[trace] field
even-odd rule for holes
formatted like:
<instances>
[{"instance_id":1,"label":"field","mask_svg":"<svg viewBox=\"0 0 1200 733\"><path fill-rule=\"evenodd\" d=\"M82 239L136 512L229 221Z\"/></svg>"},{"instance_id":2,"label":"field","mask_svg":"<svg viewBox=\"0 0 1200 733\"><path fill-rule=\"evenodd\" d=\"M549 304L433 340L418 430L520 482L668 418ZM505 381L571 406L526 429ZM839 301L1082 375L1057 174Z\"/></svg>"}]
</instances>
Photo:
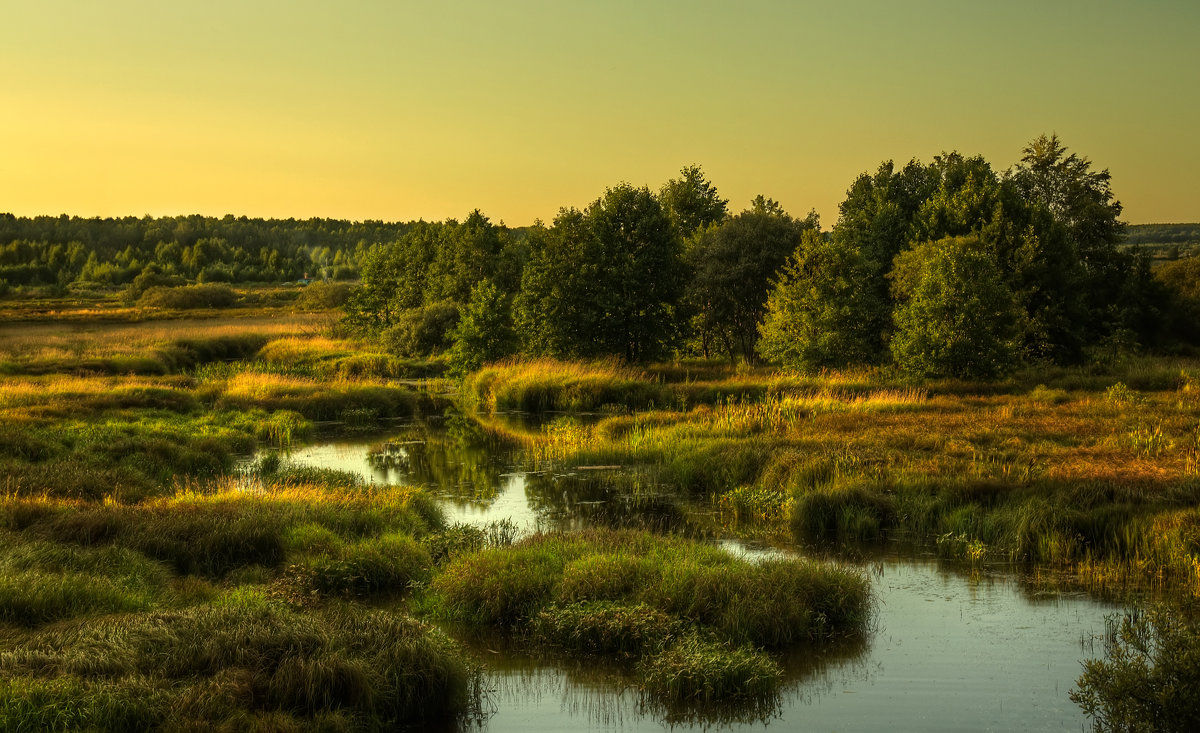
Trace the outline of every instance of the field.
<instances>
[{"instance_id":1,"label":"field","mask_svg":"<svg viewBox=\"0 0 1200 733\"><path fill-rule=\"evenodd\" d=\"M530 361L487 366L458 385L439 375L437 364L401 360L324 328L328 316L280 312L147 322L95 319L12 322L0 328L0 457L5 483L0 505L0 720L10 729L372 729L469 719L488 705L478 660L453 634L497 634L545 655L587 655L612 662L647 699L661 705L758 704L776 694L785 677L779 654L862 638L873 614L869 579L861 572L818 560L744 561L697 539L624 528L516 537L502 527L449 525L435 500L417 487L368 487L350 474L293 467L270 457L237 467L256 447L297 445L321 429L384 429L392 419L462 411L470 427L517 450L523 466L622 466L608 481L631 494L649 482L713 507L724 535L803 543L815 558L842 558L881 545L941 555L969 566L1016 566L1101 593L1148 593L1186 599L1200 595L1200 364L1179 360L1139 358L1102 367L1029 371L998 383L908 382L884 370L855 370L806 376L695 361L634 369L613 364ZM539 420L511 420L512 410L542 414Z\"/></svg>"}]
</instances>

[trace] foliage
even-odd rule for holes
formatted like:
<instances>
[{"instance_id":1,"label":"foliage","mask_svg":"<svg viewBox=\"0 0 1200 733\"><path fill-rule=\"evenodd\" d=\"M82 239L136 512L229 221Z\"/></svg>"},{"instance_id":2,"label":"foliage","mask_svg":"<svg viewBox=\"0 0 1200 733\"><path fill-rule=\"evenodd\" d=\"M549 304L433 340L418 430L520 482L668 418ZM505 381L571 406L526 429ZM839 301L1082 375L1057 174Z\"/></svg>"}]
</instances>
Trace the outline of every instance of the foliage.
<instances>
[{"instance_id":1,"label":"foliage","mask_svg":"<svg viewBox=\"0 0 1200 733\"><path fill-rule=\"evenodd\" d=\"M754 360L759 325L766 310L768 294L775 276L800 245L804 234L820 231L815 213L802 221L794 220L779 208L772 209L760 195L754 207L699 232L687 251L686 260L692 274L686 297L690 308L695 311L702 352L707 359L710 351L723 350L732 361L739 355L748 360Z\"/></svg>"},{"instance_id":2,"label":"foliage","mask_svg":"<svg viewBox=\"0 0 1200 733\"><path fill-rule=\"evenodd\" d=\"M344 305L348 298L351 287L348 283L324 281L318 281L305 286L297 298L295 305L298 310L314 311L335 309Z\"/></svg>"},{"instance_id":3,"label":"foliage","mask_svg":"<svg viewBox=\"0 0 1200 733\"><path fill-rule=\"evenodd\" d=\"M686 239L703 230L710 225L720 223L727 215L727 200L720 198L716 188L704 175L700 166L681 167L679 179L670 179L660 189L658 198L680 237Z\"/></svg>"},{"instance_id":4,"label":"foliage","mask_svg":"<svg viewBox=\"0 0 1200 733\"><path fill-rule=\"evenodd\" d=\"M877 320L882 310L874 289L863 285L872 278L873 269L858 251L825 239L810 229L804 236L792 259L786 264L767 300L764 319L759 327L761 338L757 347L764 358L787 367L805 371L876 361L882 348L881 328Z\"/></svg>"},{"instance_id":5,"label":"foliage","mask_svg":"<svg viewBox=\"0 0 1200 733\"><path fill-rule=\"evenodd\" d=\"M453 344L453 333L460 320L460 307L454 302L442 301L424 306L408 309L397 314L393 324L381 333L380 338L388 352L403 357L414 358L442 352Z\"/></svg>"},{"instance_id":6,"label":"foliage","mask_svg":"<svg viewBox=\"0 0 1200 733\"><path fill-rule=\"evenodd\" d=\"M1017 364L1018 354L1015 339L1020 315L1010 290L1005 286L998 268L976 238L946 238L923 244L898 256L892 276L898 304L894 317L896 330L891 343L893 357L902 370L920 377L991 378L1009 373Z\"/></svg>"},{"instance_id":7,"label":"foliage","mask_svg":"<svg viewBox=\"0 0 1200 733\"><path fill-rule=\"evenodd\" d=\"M452 372L461 376L476 370L484 364L513 354L517 347L517 337L513 327L509 300L489 281L480 281L472 291L470 299L457 326L449 334L453 344L448 354L448 360Z\"/></svg>"},{"instance_id":8,"label":"foliage","mask_svg":"<svg viewBox=\"0 0 1200 733\"><path fill-rule=\"evenodd\" d=\"M610 189L583 212L573 209L561 211L551 229L535 229L530 236L530 256L515 307L517 325L527 352L554 356L591 357L613 355L634 363L666 355L677 334L674 314L683 290L682 246L667 215L648 189L622 184Z\"/></svg>"},{"instance_id":9,"label":"foliage","mask_svg":"<svg viewBox=\"0 0 1200 733\"><path fill-rule=\"evenodd\" d=\"M1125 613L1118 623L1110 618L1110 628L1105 641L1105 658L1084 661L1084 670L1070 696L1093 721L1096 731L1191 731L1200 728L1200 628L1194 613L1173 611L1157 606L1145 611L1136 610Z\"/></svg>"},{"instance_id":10,"label":"foliage","mask_svg":"<svg viewBox=\"0 0 1200 733\"><path fill-rule=\"evenodd\" d=\"M358 330L368 333L378 333L402 322L405 313L444 302L466 303L473 287L480 282L490 281L503 292L508 293L516 289L524 259L523 242L509 236L507 228L494 225L476 209L461 223L451 219L441 223L418 223L397 241L373 246L365 256L362 267L362 283L351 294L346 304L347 322ZM410 354L414 356L427 355L428 351Z\"/></svg>"}]
</instances>

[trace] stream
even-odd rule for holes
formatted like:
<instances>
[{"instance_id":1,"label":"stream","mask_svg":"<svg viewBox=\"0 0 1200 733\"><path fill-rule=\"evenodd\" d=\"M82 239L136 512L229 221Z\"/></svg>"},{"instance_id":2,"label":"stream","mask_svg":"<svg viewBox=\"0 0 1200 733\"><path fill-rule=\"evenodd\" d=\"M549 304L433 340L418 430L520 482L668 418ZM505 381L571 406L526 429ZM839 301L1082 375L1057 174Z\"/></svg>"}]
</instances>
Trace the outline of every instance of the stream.
<instances>
[{"instance_id":1,"label":"stream","mask_svg":"<svg viewBox=\"0 0 1200 733\"><path fill-rule=\"evenodd\" d=\"M876 551L853 563L869 575L877 608L873 627L859 643L803 651L783 660L789 678L777 703L749 710L668 710L646 703L618 672L592 660L550 660L507 649L500 641L469 643L485 667L489 711L484 719L463 724L466 729L494 731L630 731L676 729L847 731L1079 731L1089 728L1084 714L1068 697L1085 660L1103 654L1106 618L1121 608L1080 593L1042 592L1009 568L967 568L928 556ZM425 486L440 499L449 521L481 525L500 520L512 521L520 535L539 530L572 529L595 525L644 527L704 534L733 552L749 555L801 552L797 546L766 547L707 529L697 530L691 517L707 509L633 481L636 492L612 487L612 471L561 467L522 471L514 457L461 417L446 423L401 426L386 436L340 437L291 450L291 462L354 472L370 482Z\"/></svg>"}]
</instances>

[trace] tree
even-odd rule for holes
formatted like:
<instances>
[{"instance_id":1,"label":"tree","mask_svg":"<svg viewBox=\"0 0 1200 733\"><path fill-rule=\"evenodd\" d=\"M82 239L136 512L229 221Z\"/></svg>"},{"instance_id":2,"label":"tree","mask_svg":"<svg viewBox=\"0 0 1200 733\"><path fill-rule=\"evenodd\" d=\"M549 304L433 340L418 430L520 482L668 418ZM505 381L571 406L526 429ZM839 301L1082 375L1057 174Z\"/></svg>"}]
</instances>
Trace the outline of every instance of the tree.
<instances>
[{"instance_id":1,"label":"tree","mask_svg":"<svg viewBox=\"0 0 1200 733\"><path fill-rule=\"evenodd\" d=\"M667 216L650 190L622 184L610 189L583 212L571 209L561 211L552 228L536 230L530 237L530 257L522 279L522 291L517 302L517 320L524 344L531 352L571 357L616 355L633 362L657 358L669 352L678 332L675 315L684 284L681 242Z\"/></svg>"},{"instance_id":2,"label":"tree","mask_svg":"<svg viewBox=\"0 0 1200 733\"><path fill-rule=\"evenodd\" d=\"M759 324L766 310L768 295L778 272L797 249L805 232L819 230L819 222L814 212L802 221L794 220L775 202L760 195L754 201L751 208L699 232L687 252L686 259L692 273L686 296L687 302L696 314L695 322L704 355L708 357L710 348L718 345L732 361L739 355L751 361L755 358Z\"/></svg>"},{"instance_id":3,"label":"tree","mask_svg":"<svg viewBox=\"0 0 1200 733\"><path fill-rule=\"evenodd\" d=\"M948 237L935 241L925 242L899 255L891 276L897 305L893 316L895 327L890 346L894 360L905 372L922 377L991 378L1007 373L1019 363L1018 326L1021 314L999 268L977 237Z\"/></svg>"},{"instance_id":4,"label":"tree","mask_svg":"<svg viewBox=\"0 0 1200 733\"><path fill-rule=\"evenodd\" d=\"M1144 276L1146 264L1137 262L1138 257L1121 251L1118 246L1124 239L1125 225L1119 218L1123 208L1111 190L1111 175L1108 170L1093 171L1090 160L1069 152L1056 135L1040 136L1024 148L1021 162L1007 174L1031 204L1043 208L1063 231L1077 258L1082 274L1076 286L1083 300L1083 321L1077 325L1087 343L1126 339L1131 335L1144 341L1154 340L1162 295L1150 278Z\"/></svg>"},{"instance_id":5,"label":"tree","mask_svg":"<svg viewBox=\"0 0 1200 733\"><path fill-rule=\"evenodd\" d=\"M727 200L719 197L717 190L705 177L699 166L685 166L680 171L680 179L669 179L660 189L659 200L679 235L682 239L686 239L710 225L722 221L727 215Z\"/></svg>"},{"instance_id":6,"label":"tree","mask_svg":"<svg viewBox=\"0 0 1200 733\"><path fill-rule=\"evenodd\" d=\"M513 354L517 346L517 339L512 323L509 298L490 282L482 281L473 288L469 301L456 328L452 332L453 345L447 354L452 374L464 375L479 368L484 364Z\"/></svg>"},{"instance_id":7,"label":"tree","mask_svg":"<svg viewBox=\"0 0 1200 733\"><path fill-rule=\"evenodd\" d=\"M814 228L804 232L801 244L783 270L766 304L766 315L760 327L759 353L765 358L787 367L810 371L824 367L835 367L877 361L882 348L881 327L877 320L881 309L876 291L863 285L874 273L875 267L857 250L823 238Z\"/></svg>"},{"instance_id":8,"label":"tree","mask_svg":"<svg viewBox=\"0 0 1200 733\"><path fill-rule=\"evenodd\" d=\"M1022 351L1030 358L1069 362L1081 357L1083 341L1080 335L1085 315L1081 294L1082 270L1076 253L1061 228L1056 226L1045 210L1031 204L1012 181L1000 178L982 157L965 157L955 152L936 157L933 166L940 182L921 206L910 228L913 242L934 241L945 237L966 236L976 237L1000 271L1024 315L1020 337Z\"/></svg>"}]
</instances>

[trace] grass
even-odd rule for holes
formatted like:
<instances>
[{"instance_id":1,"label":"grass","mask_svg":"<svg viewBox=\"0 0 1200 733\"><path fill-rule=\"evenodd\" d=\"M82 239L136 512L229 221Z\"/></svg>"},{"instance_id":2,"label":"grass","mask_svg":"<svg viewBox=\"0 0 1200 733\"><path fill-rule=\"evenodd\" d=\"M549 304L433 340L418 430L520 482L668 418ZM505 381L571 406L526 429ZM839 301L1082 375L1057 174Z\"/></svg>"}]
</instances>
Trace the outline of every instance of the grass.
<instances>
[{"instance_id":1,"label":"grass","mask_svg":"<svg viewBox=\"0 0 1200 733\"><path fill-rule=\"evenodd\" d=\"M479 708L482 693L476 669L446 636L395 607L388 611L348 600L398 598L431 574L433 564L422 541L444 529L440 510L417 489L367 487L329 472L308 481L285 468L249 487L235 480L132 504L11 495L0 497L0 617L6 642L0 655L0 728L7 730L132 730L210 727L241 730L380 729L445 721Z\"/></svg>"},{"instance_id":2,"label":"grass","mask_svg":"<svg viewBox=\"0 0 1200 733\"><path fill-rule=\"evenodd\" d=\"M210 604L174 611L114 615L78 624L60 625L27 635L0 653L4 682L0 684L0 725L7 730L138 730L203 726L267 730L311 728L373 729L450 719L469 707L476 688L472 669L449 639L425 624L385 611L338 605L311 612L298 612L254 589L235 589Z\"/></svg>"},{"instance_id":3,"label":"grass","mask_svg":"<svg viewBox=\"0 0 1200 733\"><path fill-rule=\"evenodd\" d=\"M465 384L466 400L486 410L521 404L524 394L568 395L577 383L605 378L606 389L619 390L625 381L640 382L627 401L610 392L603 398L618 406L636 406L647 388L669 391L660 408L628 414L602 414L591 421L563 415L532 429L484 415L489 431L522 448L527 467L609 465L640 469L652 482L714 503L728 529L756 532L755 525L775 525L814 547L894 540L937 548L942 555L977 562L1016 562L1051 565L1073 571L1085 582L1140 582L1183 587L1200 594L1200 421L1200 367L1187 361L1143 359L1102 367L1033 370L1000 383L935 382L914 387L882 372L856 371L805 377L765 372L726 375L725 396L710 403L696 399L701 382L678 381L679 371L638 375L609 366L563 367L548 361L490 366ZM727 394L749 382L758 384L738 398ZM533 402L563 406L562 398L543 398Z\"/></svg>"},{"instance_id":4,"label":"grass","mask_svg":"<svg viewBox=\"0 0 1200 733\"><path fill-rule=\"evenodd\" d=\"M753 564L702 542L629 531L589 531L566 534L539 534L509 547L482 550L454 557L432 581L428 603L436 614L475 626L526 630L538 643L572 653L600 654L636 662L641 686L652 697L665 702L730 700L773 695L783 680L782 670L761 648L779 649L862 633L870 615L867 581L855 572L807 561L776 559Z\"/></svg>"},{"instance_id":5,"label":"grass","mask_svg":"<svg viewBox=\"0 0 1200 733\"><path fill-rule=\"evenodd\" d=\"M869 612L865 580L851 572L797 560L750 563L702 542L638 532L604 531L537 535L507 548L485 550L455 558L432 582L438 609L448 617L484 626L511 627L527 623L550 604L604 601L649 605L681 620L716 630L731 640L775 648L860 632Z\"/></svg>"}]
</instances>

